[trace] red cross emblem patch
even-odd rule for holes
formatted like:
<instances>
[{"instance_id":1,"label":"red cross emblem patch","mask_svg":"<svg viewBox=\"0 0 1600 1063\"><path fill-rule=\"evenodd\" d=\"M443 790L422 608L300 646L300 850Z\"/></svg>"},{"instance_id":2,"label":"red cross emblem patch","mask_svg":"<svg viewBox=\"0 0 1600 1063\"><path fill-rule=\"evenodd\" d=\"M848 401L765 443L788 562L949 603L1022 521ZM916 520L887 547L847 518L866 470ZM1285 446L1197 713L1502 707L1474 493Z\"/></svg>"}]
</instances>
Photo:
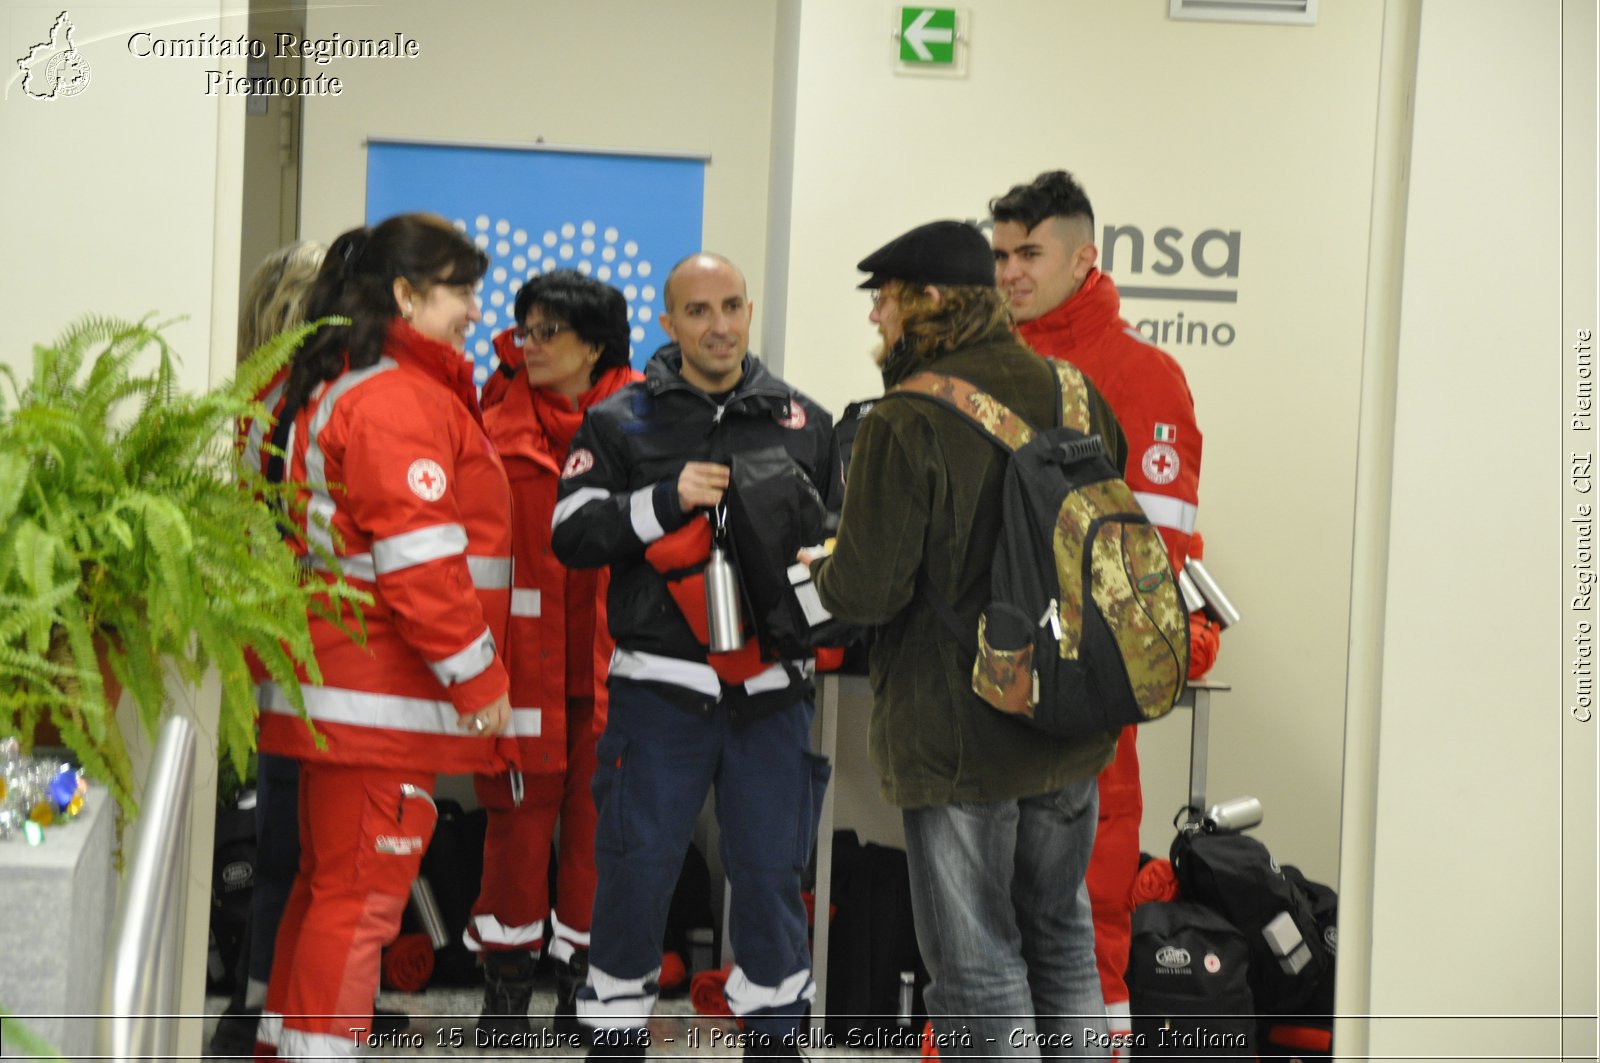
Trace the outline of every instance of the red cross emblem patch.
<instances>
[{"instance_id":1,"label":"red cross emblem patch","mask_svg":"<svg viewBox=\"0 0 1600 1063\"><path fill-rule=\"evenodd\" d=\"M444 495L447 485L446 474L439 464L431 459L423 458L414 461L408 469L407 482L412 492L425 501L431 502L439 500Z\"/></svg>"},{"instance_id":2,"label":"red cross emblem patch","mask_svg":"<svg viewBox=\"0 0 1600 1063\"><path fill-rule=\"evenodd\" d=\"M1173 447L1165 443L1155 443L1145 451L1141 461L1141 468L1146 478L1153 484L1162 485L1172 483L1179 476L1180 462L1179 455Z\"/></svg>"}]
</instances>

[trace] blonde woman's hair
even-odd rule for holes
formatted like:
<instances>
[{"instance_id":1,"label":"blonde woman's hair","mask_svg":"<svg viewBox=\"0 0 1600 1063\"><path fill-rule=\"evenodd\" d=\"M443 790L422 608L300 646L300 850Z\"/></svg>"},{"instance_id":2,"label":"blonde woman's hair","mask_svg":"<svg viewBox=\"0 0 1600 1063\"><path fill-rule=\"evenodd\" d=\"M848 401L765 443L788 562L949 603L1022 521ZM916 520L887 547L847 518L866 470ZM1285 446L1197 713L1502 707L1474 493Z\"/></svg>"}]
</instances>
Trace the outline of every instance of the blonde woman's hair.
<instances>
[{"instance_id":1,"label":"blonde woman's hair","mask_svg":"<svg viewBox=\"0 0 1600 1063\"><path fill-rule=\"evenodd\" d=\"M247 286L239 317L238 357L241 361L268 340L304 320L308 294L326 254L326 246L314 240L301 240L278 249L267 256L257 268Z\"/></svg>"}]
</instances>

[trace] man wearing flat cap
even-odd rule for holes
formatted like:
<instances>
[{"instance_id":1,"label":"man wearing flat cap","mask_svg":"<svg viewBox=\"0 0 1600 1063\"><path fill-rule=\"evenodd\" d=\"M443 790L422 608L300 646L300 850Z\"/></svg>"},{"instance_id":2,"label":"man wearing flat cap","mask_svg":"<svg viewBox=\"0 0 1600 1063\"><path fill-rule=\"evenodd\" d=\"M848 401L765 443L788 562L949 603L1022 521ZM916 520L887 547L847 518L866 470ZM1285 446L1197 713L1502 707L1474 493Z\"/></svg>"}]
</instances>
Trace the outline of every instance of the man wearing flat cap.
<instances>
[{"instance_id":1,"label":"man wearing flat cap","mask_svg":"<svg viewBox=\"0 0 1600 1063\"><path fill-rule=\"evenodd\" d=\"M926 370L971 382L1041 429L1059 424L1057 377L1049 365L1015 339L995 277L991 246L972 225L946 220L919 226L861 261L883 345L878 357L889 393L867 413L856 436L839 532L831 555L809 559L821 601L836 617L876 627L869 660L874 701L868 740L885 799L902 809L919 946L932 978L925 995L943 1058L1068 1054L1103 1059L1107 1051L1084 1036L1106 1028L1093 952L1093 927L1084 879L1096 823L1096 774L1112 757L1113 737L1058 740L991 710L971 689L972 657L938 615L931 594L952 606L962 630L976 633L978 613L990 600L990 568L1000 534L1004 454L953 409L895 393L896 385ZM1121 432L1099 393L1090 393L1091 423L1119 467L1125 450Z\"/></svg>"}]
</instances>

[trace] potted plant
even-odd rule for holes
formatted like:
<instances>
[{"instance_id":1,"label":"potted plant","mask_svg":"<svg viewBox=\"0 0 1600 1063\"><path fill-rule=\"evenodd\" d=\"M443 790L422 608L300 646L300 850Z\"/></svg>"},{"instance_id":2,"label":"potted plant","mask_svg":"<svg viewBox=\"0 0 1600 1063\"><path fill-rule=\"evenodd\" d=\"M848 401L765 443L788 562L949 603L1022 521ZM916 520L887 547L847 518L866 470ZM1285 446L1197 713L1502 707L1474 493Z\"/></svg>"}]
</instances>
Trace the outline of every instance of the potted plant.
<instances>
[{"instance_id":1,"label":"potted plant","mask_svg":"<svg viewBox=\"0 0 1600 1063\"><path fill-rule=\"evenodd\" d=\"M274 339L241 365L233 380L198 395L179 390L164 325L91 317L73 325L52 344L35 346L29 378L0 365L0 735L16 734L27 747L41 721L51 722L89 776L105 783L126 816L136 811L131 763L113 715L119 684L150 735L170 708L166 672L196 685L210 667L221 675L222 703L216 738L220 756L242 776L255 743L256 701L246 654L253 654L303 713L296 662L317 682L306 610L326 607L330 598L365 597L342 582L310 578L279 532L279 514L294 502L299 484L272 485L241 461L236 441L237 422L268 415L254 399L314 326L304 326Z\"/></svg>"}]
</instances>

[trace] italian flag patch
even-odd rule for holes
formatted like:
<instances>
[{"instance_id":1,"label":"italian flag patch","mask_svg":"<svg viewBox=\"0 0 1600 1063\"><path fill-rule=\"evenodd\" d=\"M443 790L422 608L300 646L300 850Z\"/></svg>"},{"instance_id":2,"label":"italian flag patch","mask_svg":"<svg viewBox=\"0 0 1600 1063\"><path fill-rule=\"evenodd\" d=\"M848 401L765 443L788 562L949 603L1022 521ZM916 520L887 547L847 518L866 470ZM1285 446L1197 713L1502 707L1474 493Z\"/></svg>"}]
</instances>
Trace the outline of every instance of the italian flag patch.
<instances>
[{"instance_id":1,"label":"italian flag patch","mask_svg":"<svg viewBox=\"0 0 1600 1063\"><path fill-rule=\"evenodd\" d=\"M1160 423L1156 423L1154 427L1154 437L1156 441L1170 443L1176 441L1177 429L1175 425Z\"/></svg>"}]
</instances>

